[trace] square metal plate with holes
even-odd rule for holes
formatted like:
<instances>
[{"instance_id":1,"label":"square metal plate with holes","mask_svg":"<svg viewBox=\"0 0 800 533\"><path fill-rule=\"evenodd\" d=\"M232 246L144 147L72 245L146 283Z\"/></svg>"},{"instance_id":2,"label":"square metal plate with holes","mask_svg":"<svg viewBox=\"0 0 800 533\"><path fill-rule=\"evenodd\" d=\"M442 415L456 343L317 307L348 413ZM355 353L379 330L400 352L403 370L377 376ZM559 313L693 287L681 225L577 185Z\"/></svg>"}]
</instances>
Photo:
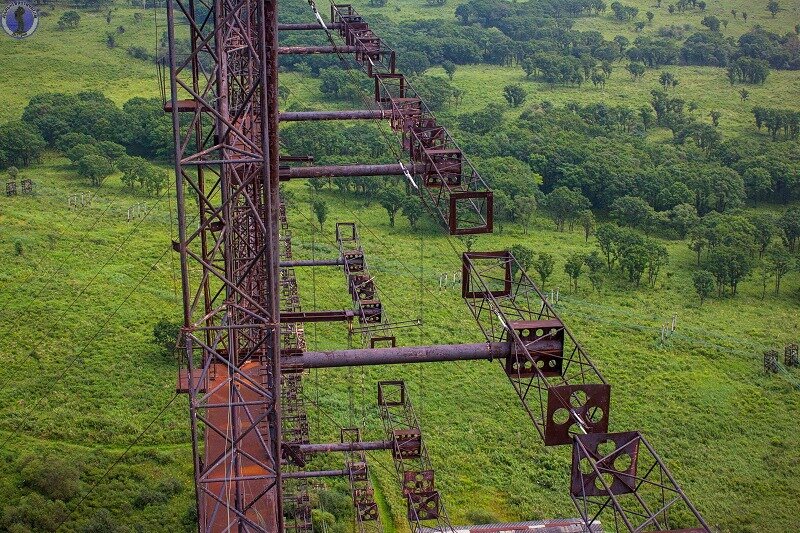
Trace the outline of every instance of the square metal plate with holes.
<instances>
[{"instance_id":1,"label":"square metal plate with holes","mask_svg":"<svg viewBox=\"0 0 800 533\"><path fill-rule=\"evenodd\" d=\"M571 484L571 494L576 497L591 496L609 496L608 492L600 479L601 475L613 495L629 494L635 491L639 443L639 434L635 432L624 432L620 433L597 433L577 436L573 445Z\"/></svg>"},{"instance_id":2,"label":"square metal plate with holes","mask_svg":"<svg viewBox=\"0 0 800 533\"><path fill-rule=\"evenodd\" d=\"M585 429L587 433L606 433L608 429L610 398L610 385L604 384L579 384L549 387L548 392L544 442L549 446L555 445L570 444L574 435L578 434L576 421L572 411L585 421Z\"/></svg>"}]
</instances>

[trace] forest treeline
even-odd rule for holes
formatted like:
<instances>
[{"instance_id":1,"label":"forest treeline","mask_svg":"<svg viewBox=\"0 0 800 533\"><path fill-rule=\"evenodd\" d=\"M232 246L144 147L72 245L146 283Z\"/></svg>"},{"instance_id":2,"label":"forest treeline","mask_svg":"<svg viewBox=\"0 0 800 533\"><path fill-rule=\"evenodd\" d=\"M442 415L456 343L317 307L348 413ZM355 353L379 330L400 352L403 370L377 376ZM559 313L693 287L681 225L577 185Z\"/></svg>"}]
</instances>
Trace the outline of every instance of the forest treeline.
<instances>
[{"instance_id":1,"label":"forest treeline","mask_svg":"<svg viewBox=\"0 0 800 533\"><path fill-rule=\"evenodd\" d=\"M610 8L617 19L626 20L637 17L638 10L614 1L609 7L601 0L510 2L503 0L471 0L456 7L454 20L422 20L394 23L379 15L371 17L371 23L385 40L396 48L401 68L406 73L421 73L433 65L488 63L498 65L519 65L529 76L534 75L549 83L576 84L592 81L592 76L603 75L602 65L626 60L635 79L640 68L657 68L669 65L702 65L728 68L730 83L764 83L770 69L800 69L800 41L797 30L781 35L767 31L757 25L737 39L723 36L721 21L712 15L702 19L703 29L672 24L662 11L657 21L664 24L654 34L642 35L632 41L621 34L608 41L599 31L581 31L573 28L576 16L598 16ZM317 74L321 69L338 65L338 58L329 56L288 56L281 59L281 68L307 70ZM294 32L281 37L288 44L308 42L315 37ZM682 9L705 10L705 2L686 2ZM305 13L288 10L287 19L302 19ZM648 24L654 24L655 14L648 12Z\"/></svg>"},{"instance_id":2,"label":"forest treeline","mask_svg":"<svg viewBox=\"0 0 800 533\"><path fill-rule=\"evenodd\" d=\"M10 174L16 174L16 166L24 167L36 162L46 149L59 151L68 158L77 174L96 187L107 177L117 171L121 172L123 184L131 188L139 187L148 194L158 194L167 184L167 174L151 163L156 160L167 161L173 156L173 139L171 119L164 112L161 102L157 99L131 98L120 108L100 91L86 91L75 94L45 93L34 96L24 110L21 120L0 125L0 167L9 169Z\"/></svg>"}]
</instances>

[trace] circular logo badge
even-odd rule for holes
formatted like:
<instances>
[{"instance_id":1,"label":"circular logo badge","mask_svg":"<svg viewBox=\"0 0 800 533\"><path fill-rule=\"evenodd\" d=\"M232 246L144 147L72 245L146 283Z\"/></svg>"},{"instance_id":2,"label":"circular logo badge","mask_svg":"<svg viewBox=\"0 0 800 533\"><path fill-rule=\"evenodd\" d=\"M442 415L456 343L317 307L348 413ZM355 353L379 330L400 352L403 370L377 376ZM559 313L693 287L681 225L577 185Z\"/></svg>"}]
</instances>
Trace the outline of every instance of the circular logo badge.
<instances>
[{"instance_id":1,"label":"circular logo badge","mask_svg":"<svg viewBox=\"0 0 800 533\"><path fill-rule=\"evenodd\" d=\"M9 36L19 39L25 38L34 33L38 25L39 17L37 10L32 6L25 2L16 1L8 5L2 13L2 25L3 29Z\"/></svg>"}]
</instances>

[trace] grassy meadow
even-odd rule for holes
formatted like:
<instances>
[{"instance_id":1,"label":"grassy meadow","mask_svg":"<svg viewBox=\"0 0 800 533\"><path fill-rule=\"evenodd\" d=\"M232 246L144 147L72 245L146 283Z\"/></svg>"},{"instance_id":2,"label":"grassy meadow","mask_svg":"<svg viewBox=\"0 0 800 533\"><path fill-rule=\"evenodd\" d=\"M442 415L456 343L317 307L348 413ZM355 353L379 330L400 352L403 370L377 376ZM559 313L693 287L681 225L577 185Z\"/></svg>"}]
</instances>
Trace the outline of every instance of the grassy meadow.
<instances>
[{"instance_id":1,"label":"grassy meadow","mask_svg":"<svg viewBox=\"0 0 800 533\"><path fill-rule=\"evenodd\" d=\"M157 199L124 189L116 174L95 190L79 179L67 160L51 152L41 163L20 171L38 184L35 196L0 197L0 312L2 319L0 389L0 489L6 519L24 499L34 507L23 471L29 456L62 457L81 470L80 481L67 503L66 530L176 531L186 529L193 503L186 397L177 397L148 429L149 424L174 396L175 364L152 344L152 327L159 318L180 316L176 294L177 258L169 249L174 190ZM560 287L559 311L612 385L612 430L643 430L707 520L724 532L781 533L800 530L800 438L795 428L800 410L800 371L765 377L761 364L762 351L799 341L800 273L786 276L781 296L762 293L755 276L742 285L737 296L698 303L691 281L694 256L683 241L665 241L671 258L656 287L635 289L613 279L594 292L583 278L579 292L570 294L563 266L567 254L596 247L579 231L559 233L540 215L527 235L513 223L494 235L479 237L474 249L501 249L518 243L556 256L556 269L545 289ZM365 439L380 438L375 381L405 378L436 469L437 481L453 523L465 523L480 515L503 521L576 515L568 494L569 448L545 448L497 364L476 362L312 371L305 381L313 442L337 440L339 425L366 425ZM325 189L319 193L332 209L323 230L311 222L308 187L292 182L289 211L295 254L302 259L335 255L334 222L356 221L385 309L392 320L422 319L422 327L403 330L397 337L401 345L481 341L481 337L456 288L439 288L440 275L458 271L463 241L446 236L430 219L414 232L401 216L393 229L380 205ZM102 90L119 104L132 97L159 95L154 65L129 57L124 50L133 44L153 48L165 25L164 13L140 10L119 4L109 26L102 14L84 12L78 30L55 31L60 8L41 20L36 36L25 40L0 39L4 70L13 74L0 81L0 122L18 117L30 97L44 91ZM445 124L458 113L502 101L502 86L513 81L529 89L529 101L646 104L658 74L654 70L634 84L620 62L604 89L552 87L525 79L520 67L460 66L453 81L465 94L461 105L444 111ZM701 117L716 109L722 111L721 127L726 135L756 135L749 108L756 104L800 108L800 73L772 70L765 86L749 87L750 101L743 104L720 68L670 67L681 81L675 93L698 102ZM340 269L297 270L304 309L339 308L350 305ZM388 531L408 531L389 455L371 452L369 458ZM749 23L785 33L798 21L799 0L784 1L777 18L747 2L726 0L709 4L709 13L750 10ZM451 17L457 2L430 8L418 0L393 0L385 8L358 7L367 14L381 13L394 20ZM287 72L280 80L293 91L286 104L325 107L314 79ZM323 349L349 345L341 323L307 327L308 346ZM578 28L634 36L632 25L617 23L607 14L579 20ZM650 31L669 23L700 23L696 12L671 16L641 0L623 2L657 14ZM663 346L659 341L661 326L677 314L677 330ZM81 192L94 198L90 206L70 210L68 196ZM106 47L105 33L124 24L116 49ZM341 456L316 459L314 467L340 467ZM147 216L128 222L127 210L140 202ZM734 36L746 30L740 18L723 31ZM113 464L145 427L147 431L119 464ZM144 21L134 25L133 12L144 12Z\"/></svg>"}]
</instances>

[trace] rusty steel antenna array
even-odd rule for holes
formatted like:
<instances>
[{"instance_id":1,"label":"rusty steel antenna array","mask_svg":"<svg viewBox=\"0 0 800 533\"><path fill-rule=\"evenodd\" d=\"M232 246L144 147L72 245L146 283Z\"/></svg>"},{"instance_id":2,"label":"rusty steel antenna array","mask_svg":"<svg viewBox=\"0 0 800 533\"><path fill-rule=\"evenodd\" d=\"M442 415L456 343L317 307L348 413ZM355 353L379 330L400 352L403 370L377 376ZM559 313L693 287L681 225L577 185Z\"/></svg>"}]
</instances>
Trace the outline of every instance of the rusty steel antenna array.
<instances>
[{"instance_id":1,"label":"rusty steel antenna array","mask_svg":"<svg viewBox=\"0 0 800 533\"><path fill-rule=\"evenodd\" d=\"M648 531L711 531L646 438L638 431L609 433L611 387L564 323L510 252L472 252L462 255L462 295L486 338L484 343L398 347L395 330L420 324L414 320L389 322L354 222L336 223L338 257L318 260L295 260L286 208L279 195L280 181L348 176L404 176L450 235L491 233L493 225L493 193L397 66L396 55L350 4L332 4L327 23L310 0L316 23L278 24L277 0L167 0L170 97L164 108L173 121L178 229L174 249L180 256L183 310L182 361L177 388L188 395L199 532L311 532L311 479L341 476L351 491L358 532L383 531L366 454L381 451L391 455L410 528L416 532L453 531L408 389L402 379L377 383L377 410L383 425L384 440L363 441L360 428L341 427L338 442L311 443L302 376L309 369L425 362L498 360L545 445L571 445L573 462L569 492L587 530ZM278 112L278 55L322 53L349 54L375 85L368 110ZM384 120L401 149L396 164L309 166L314 154L279 157L279 121ZM342 267L353 309L302 310L296 268ZM304 323L344 322L350 336L357 333L364 347L323 352L307 350ZM279 31L323 31L332 45L279 47ZM342 469L309 470L309 461L317 454L342 454Z\"/></svg>"}]
</instances>

